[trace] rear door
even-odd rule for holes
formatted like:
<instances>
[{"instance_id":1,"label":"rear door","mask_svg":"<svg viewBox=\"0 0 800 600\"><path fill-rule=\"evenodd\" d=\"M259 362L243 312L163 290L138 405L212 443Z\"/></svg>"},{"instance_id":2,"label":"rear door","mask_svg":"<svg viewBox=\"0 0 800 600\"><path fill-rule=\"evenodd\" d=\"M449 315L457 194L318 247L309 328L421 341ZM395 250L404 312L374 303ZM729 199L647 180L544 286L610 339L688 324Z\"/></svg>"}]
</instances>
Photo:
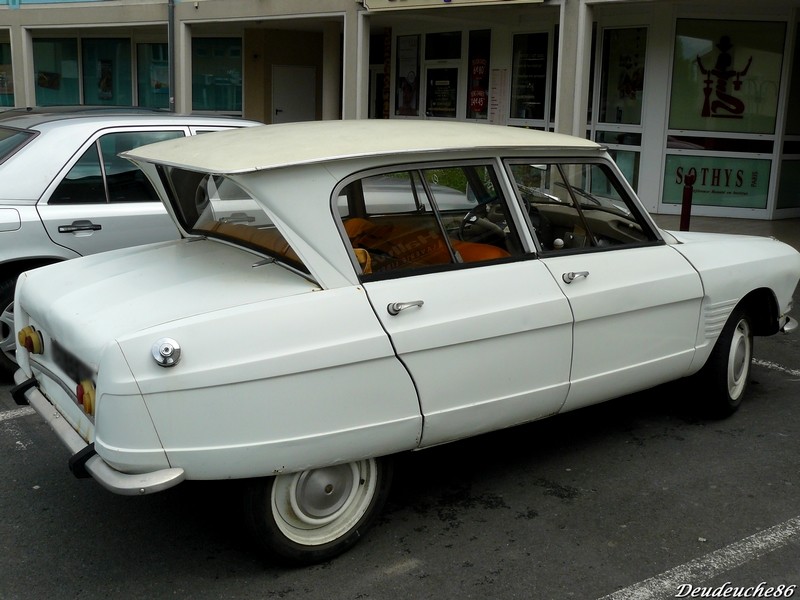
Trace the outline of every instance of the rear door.
<instances>
[{"instance_id":1,"label":"rear door","mask_svg":"<svg viewBox=\"0 0 800 600\"><path fill-rule=\"evenodd\" d=\"M87 143L46 192L37 209L50 238L56 243L84 255L125 247L179 238L179 234L152 186L142 172L128 160L119 157L118 153L146 144L187 135L185 128L173 127L158 129L130 129L106 130L97 134Z\"/></svg>"}]
</instances>

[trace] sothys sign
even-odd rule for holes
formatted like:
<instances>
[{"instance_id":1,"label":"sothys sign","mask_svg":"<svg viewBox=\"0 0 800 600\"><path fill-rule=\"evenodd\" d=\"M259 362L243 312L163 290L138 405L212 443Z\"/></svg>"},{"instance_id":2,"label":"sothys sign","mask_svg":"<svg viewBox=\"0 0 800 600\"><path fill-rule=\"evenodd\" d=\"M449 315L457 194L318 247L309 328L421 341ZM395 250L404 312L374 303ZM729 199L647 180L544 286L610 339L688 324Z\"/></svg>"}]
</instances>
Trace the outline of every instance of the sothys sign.
<instances>
[{"instance_id":1,"label":"sothys sign","mask_svg":"<svg viewBox=\"0 0 800 600\"><path fill-rule=\"evenodd\" d=\"M370 11L407 9L414 9L435 8L453 6L468 6L502 4L522 4L541 3L545 0L363 0L363 5Z\"/></svg>"}]
</instances>

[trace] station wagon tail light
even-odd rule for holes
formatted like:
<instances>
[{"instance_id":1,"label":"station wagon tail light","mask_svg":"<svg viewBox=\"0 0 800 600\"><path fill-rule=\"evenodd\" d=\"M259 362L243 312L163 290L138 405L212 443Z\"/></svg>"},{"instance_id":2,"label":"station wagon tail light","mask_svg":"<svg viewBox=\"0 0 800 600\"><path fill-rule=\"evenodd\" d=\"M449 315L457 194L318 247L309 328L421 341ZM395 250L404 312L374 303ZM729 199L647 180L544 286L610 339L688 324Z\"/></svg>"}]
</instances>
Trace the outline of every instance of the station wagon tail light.
<instances>
[{"instance_id":1,"label":"station wagon tail light","mask_svg":"<svg viewBox=\"0 0 800 600\"><path fill-rule=\"evenodd\" d=\"M85 413L91 416L94 416L96 395L93 383L89 380L83 380L77 385L76 394L78 404L82 406Z\"/></svg>"},{"instance_id":2,"label":"station wagon tail light","mask_svg":"<svg viewBox=\"0 0 800 600\"><path fill-rule=\"evenodd\" d=\"M19 331L18 336L18 340L19 344L32 354L42 354L44 350L44 343L40 332L38 332L33 326L26 326Z\"/></svg>"}]
</instances>

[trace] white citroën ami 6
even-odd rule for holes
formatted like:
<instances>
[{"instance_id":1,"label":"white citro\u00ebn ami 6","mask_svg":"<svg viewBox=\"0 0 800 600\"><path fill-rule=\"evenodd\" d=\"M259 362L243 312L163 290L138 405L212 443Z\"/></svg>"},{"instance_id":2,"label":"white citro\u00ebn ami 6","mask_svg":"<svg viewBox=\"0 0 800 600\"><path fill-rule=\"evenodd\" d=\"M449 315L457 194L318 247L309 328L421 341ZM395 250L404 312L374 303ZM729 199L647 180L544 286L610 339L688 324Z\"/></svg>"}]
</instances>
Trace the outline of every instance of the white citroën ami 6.
<instances>
[{"instance_id":1,"label":"white citro\u00ebn ami 6","mask_svg":"<svg viewBox=\"0 0 800 600\"><path fill-rule=\"evenodd\" d=\"M379 513L391 481L391 456L547 417L686 377L703 390L697 397L704 410L723 416L737 409L747 388L754 335L771 335L797 325L788 315L800 272L800 255L789 246L770 238L660 231L602 146L584 139L508 127L462 123L361 120L263 126L156 143L122 153L148 175L182 234L183 239L98 254L26 272L19 277L14 311L19 344L15 399L32 404L73 453L69 466L119 494L149 494L189 480L245 479L245 513L262 546L270 555L299 564L327 560L353 545Z\"/></svg>"}]
</instances>

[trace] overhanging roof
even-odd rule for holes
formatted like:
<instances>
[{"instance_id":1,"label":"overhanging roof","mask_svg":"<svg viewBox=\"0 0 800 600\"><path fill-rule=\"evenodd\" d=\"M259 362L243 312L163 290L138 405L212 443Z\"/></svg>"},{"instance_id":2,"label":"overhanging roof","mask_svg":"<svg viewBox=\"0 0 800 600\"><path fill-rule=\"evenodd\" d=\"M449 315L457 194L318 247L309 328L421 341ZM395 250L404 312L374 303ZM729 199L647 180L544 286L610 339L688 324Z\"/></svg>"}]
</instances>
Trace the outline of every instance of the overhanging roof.
<instances>
[{"instance_id":1,"label":"overhanging roof","mask_svg":"<svg viewBox=\"0 0 800 600\"><path fill-rule=\"evenodd\" d=\"M401 10L414 9L444 8L448 7L483 6L503 4L534 4L543 3L545 0L363 0L363 5L370 11Z\"/></svg>"}]
</instances>

